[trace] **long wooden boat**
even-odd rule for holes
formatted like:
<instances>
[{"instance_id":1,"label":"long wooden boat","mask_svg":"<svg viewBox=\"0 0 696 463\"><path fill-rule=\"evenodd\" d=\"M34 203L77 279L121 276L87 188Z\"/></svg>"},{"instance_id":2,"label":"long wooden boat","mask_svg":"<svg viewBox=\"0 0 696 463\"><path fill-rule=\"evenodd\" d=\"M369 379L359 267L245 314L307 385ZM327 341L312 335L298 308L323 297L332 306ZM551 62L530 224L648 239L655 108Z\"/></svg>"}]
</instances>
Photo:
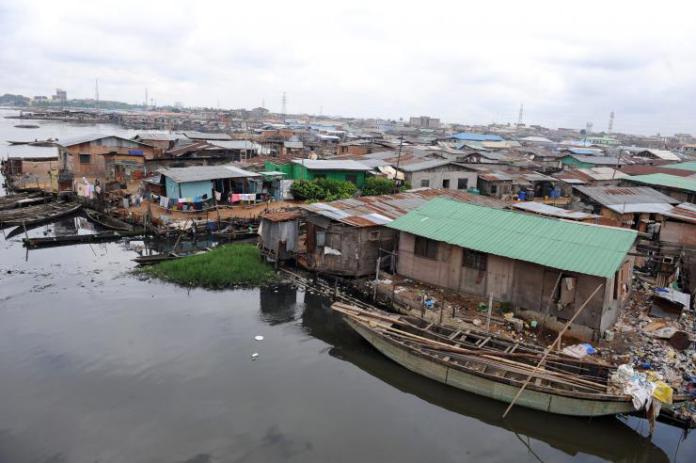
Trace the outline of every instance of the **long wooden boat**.
<instances>
[{"instance_id":1,"label":"long wooden boat","mask_svg":"<svg viewBox=\"0 0 696 463\"><path fill-rule=\"evenodd\" d=\"M35 249L40 248L62 246L89 243L100 243L120 240L127 237L142 236L143 230L136 230L134 231L112 231L90 234L65 235L59 236L31 238L24 238L23 243L26 248Z\"/></svg>"},{"instance_id":2,"label":"long wooden boat","mask_svg":"<svg viewBox=\"0 0 696 463\"><path fill-rule=\"evenodd\" d=\"M77 212L81 207L79 203L61 202L41 205L6 211L0 211L0 227L13 226L27 226L51 221Z\"/></svg>"},{"instance_id":3,"label":"long wooden boat","mask_svg":"<svg viewBox=\"0 0 696 463\"><path fill-rule=\"evenodd\" d=\"M41 193L19 193L6 196L0 197L0 211L3 210L11 209L28 206L42 202L46 199Z\"/></svg>"},{"instance_id":4,"label":"long wooden boat","mask_svg":"<svg viewBox=\"0 0 696 463\"><path fill-rule=\"evenodd\" d=\"M367 310L335 302L331 308L342 314L349 325L370 344L387 357L411 371L450 386L507 403L511 402L530 374L533 379L515 403L521 406L556 414L576 416L598 416L631 413L635 411L630 396L612 391L607 381L614 367L591 361L584 361L554 354L550 355L543 367L535 371L534 367L542 356L542 350L534 346L517 343L489 332L473 329L459 330L430 324L421 319Z\"/></svg>"},{"instance_id":5,"label":"long wooden boat","mask_svg":"<svg viewBox=\"0 0 696 463\"><path fill-rule=\"evenodd\" d=\"M134 227L131 225L125 222L110 216L107 214L91 209L84 209L84 213L91 221L96 223L100 225L105 228L113 230L122 231L132 231Z\"/></svg>"}]
</instances>

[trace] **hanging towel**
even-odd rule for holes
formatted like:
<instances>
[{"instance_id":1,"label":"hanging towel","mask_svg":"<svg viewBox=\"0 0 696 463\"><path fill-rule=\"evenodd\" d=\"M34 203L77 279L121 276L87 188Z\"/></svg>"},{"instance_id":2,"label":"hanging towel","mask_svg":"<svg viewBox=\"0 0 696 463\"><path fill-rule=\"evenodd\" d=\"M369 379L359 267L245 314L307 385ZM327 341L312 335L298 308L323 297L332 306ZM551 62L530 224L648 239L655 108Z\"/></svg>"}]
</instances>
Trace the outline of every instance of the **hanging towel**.
<instances>
[{"instance_id":1,"label":"hanging towel","mask_svg":"<svg viewBox=\"0 0 696 463\"><path fill-rule=\"evenodd\" d=\"M235 193L234 192L231 196L231 202L234 203L238 202L242 199L241 198L242 195Z\"/></svg>"}]
</instances>

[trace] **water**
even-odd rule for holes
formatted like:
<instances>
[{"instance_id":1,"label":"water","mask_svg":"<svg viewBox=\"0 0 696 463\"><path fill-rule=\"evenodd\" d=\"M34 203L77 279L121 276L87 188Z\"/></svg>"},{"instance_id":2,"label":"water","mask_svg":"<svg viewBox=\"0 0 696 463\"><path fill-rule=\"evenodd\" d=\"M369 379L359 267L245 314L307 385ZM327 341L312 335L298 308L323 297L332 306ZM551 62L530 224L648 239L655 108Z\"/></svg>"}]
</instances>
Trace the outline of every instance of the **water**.
<instances>
[{"instance_id":1,"label":"water","mask_svg":"<svg viewBox=\"0 0 696 463\"><path fill-rule=\"evenodd\" d=\"M681 432L660 423L651 442L647 437L647 422L636 418L574 419L515 408L504 422L501 418L505 405L458 391L412 374L383 357L358 337L329 308L329 300L288 287L221 291L190 290L132 276L134 252L121 243L43 249L26 253L17 238L5 240L0 233L0 463L117 462L205 462L506 461L629 461L634 462L695 461L696 441L691 435L681 442ZM90 227L77 217L29 231L34 236Z\"/></svg>"}]
</instances>

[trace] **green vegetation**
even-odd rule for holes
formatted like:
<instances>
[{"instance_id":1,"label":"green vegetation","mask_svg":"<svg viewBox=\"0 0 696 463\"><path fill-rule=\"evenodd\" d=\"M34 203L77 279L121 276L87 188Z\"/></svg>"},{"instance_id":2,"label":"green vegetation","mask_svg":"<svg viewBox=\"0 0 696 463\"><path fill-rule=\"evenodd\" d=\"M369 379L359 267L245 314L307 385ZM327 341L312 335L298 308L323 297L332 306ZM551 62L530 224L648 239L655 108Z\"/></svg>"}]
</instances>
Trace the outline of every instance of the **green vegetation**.
<instances>
[{"instance_id":1,"label":"green vegetation","mask_svg":"<svg viewBox=\"0 0 696 463\"><path fill-rule=\"evenodd\" d=\"M362 194L365 196L370 196L392 194L396 192L400 192L410 188L409 184L403 184L397 187L394 180L384 177L378 177L376 176L367 178L362 189Z\"/></svg>"},{"instance_id":2,"label":"green vegetation","mask_svg":"<svg viewBox=\"0 0 696 463\"><path fill-rule=\"evenodd\" d=\"M272 268L265 262L261 260L258 249L253 244L230 244L220 246L204 254L196 255L175 260L162 262L156 265L142 269L142 272L164 280L188 286L197 286L214 289L220 289L236 285L260 285L272 282L276 279L276 275Z\"/></svg>"},{"instance_id":3,"label":"green vegetation","mask_svg":"<svg viewBox=\"0 0 696 463\"><path fill-rule=\"evenodd\" d=\"M331 201L341 199L346 199L351 197L357 192L357 187L351 182L322 178L313 180L295 180L291 188L291 192L296 199L315 201Z\"/></svg>"}]
</instances>

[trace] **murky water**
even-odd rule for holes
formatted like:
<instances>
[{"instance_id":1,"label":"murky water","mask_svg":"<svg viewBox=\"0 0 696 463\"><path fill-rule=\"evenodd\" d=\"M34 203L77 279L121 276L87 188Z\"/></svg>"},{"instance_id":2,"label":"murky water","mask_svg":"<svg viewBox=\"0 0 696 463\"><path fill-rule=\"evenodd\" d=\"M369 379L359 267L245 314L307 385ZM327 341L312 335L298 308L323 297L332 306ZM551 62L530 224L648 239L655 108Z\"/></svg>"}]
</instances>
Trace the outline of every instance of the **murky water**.
<instances>
[{"instance_id":1,"label":"murky water","mask_svg":"<svg viewBox=\"0 0 696 463\"><path fill-rule=\"evenodd\" d=\"M18 237L6 241L0 233L0 462L196 462L489 461L628 461L632 462L695 461L696 439L661 423L652 441L646 438L647 423L637 418L580 419L552 416L517 408L503 421L503 404L458 391L412 374L384 358L358 337L332 312L324 298L288 287L222 291L192 290L139 278L129 273L135 253L122 243L55 248L24 252ZM74 218L28 232L36 236L89 226Z\"/></svg>"}]
</instances>

